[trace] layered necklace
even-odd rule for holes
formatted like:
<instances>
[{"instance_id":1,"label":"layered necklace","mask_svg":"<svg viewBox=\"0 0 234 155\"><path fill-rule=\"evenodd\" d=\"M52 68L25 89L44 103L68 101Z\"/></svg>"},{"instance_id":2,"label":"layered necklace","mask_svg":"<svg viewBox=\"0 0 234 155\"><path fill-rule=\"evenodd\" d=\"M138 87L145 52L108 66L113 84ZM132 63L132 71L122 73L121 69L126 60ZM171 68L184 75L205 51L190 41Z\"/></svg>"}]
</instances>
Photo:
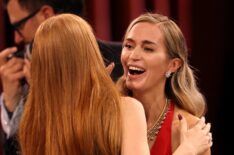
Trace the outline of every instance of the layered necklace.
<instances>
[{"instance_id":1,"label":"layered necklace","mask_svg":"<svg viewBox=\"0 0 234 155\"><path fill-rule=\"evenodd\" d=\"M168 99L166 97L166 104L164 106L162 111L152 127L151 128L147 130L147 134L148 142L150 142L154 140L157 136L159 132L161 127L162 127L162 123L163 124L166 117L167 113L169 109L169 103L170 103Z\"/></svg>"}]
</instances>

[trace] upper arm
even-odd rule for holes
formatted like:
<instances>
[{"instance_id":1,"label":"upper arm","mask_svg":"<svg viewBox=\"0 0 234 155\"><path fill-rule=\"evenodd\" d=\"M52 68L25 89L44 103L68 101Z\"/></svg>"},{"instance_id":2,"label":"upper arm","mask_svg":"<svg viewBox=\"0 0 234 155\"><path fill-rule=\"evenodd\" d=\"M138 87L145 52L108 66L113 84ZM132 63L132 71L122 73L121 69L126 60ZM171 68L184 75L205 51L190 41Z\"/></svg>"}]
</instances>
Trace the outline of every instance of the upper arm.
<instances>
[{"instance_id":1,"label":"upper arm","mask_svg":"<svg viewBox=\"0 0 234 155\"><path fill-rule=\"evenodd\" d=\"M149 149L147 141L147 129L145 115L143 107L137 100L128 97L124 97L122 100L123 102L121 110L122 110L123 129L122 142L122 147L121 154L124 155L149 155Z\"/></svg>"}]
</instances>

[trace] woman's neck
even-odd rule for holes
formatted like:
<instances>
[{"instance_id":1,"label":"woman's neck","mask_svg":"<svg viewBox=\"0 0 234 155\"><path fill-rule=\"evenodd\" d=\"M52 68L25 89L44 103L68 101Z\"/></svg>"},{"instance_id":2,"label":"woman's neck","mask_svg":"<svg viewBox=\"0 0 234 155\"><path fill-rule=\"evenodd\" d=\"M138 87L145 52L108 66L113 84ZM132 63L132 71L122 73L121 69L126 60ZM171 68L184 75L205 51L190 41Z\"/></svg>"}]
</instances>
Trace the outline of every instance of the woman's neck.
<instances>
[{"instance_id":1,"label":"woman's neck","mask_svg":"<svg viewBox=\"0 0 234 155\"><path fill-rule=\"evenodd\" d=\"M146 116L147 122L147 127L150 128L154 125L155 122L158 118L162 111L164 106L165 106L166 102L166 97L164 93L163 93L164 91L160 92L150 93L133 93L133 97L140 101L142 104L144 108Z\"/></svg>"}]
</instances>

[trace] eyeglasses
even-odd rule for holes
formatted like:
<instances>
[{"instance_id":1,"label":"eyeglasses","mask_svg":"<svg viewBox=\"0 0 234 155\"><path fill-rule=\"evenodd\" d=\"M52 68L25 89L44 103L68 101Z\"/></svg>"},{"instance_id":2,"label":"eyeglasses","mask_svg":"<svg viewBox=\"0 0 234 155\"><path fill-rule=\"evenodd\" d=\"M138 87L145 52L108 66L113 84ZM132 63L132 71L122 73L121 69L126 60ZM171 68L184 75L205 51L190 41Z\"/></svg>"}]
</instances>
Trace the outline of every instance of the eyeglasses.
<instances>
[{"instance_id":1,"label":"eyeglasses","mask_svg":"<svg viewBox=\"0 0 234 155\"><path fill-rule=\"evenodd\" d=\"M20 35L22 35L21 31L20 31L25 23L30 19L36 15L39 11L41 9L38 9L36 10L24 18L15 23L12 24L12 26L16 32L17 31Z\"/></svg>"}]
</instances>

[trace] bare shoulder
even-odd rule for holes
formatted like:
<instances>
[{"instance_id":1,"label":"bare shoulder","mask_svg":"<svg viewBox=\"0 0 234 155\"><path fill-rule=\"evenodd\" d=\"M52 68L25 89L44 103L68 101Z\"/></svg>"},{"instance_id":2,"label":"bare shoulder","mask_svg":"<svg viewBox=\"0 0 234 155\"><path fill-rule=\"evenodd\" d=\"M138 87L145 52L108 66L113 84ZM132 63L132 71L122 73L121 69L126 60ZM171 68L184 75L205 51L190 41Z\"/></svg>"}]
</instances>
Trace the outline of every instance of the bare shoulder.
<instances>
[{"instance_id":1,"label":"bare shoulder","mask_svg":"<svg viewBox=\"0 0 234 155\"><path fill-rule=\"evenodd\" d=\"M121 106L122 117L123 129L122 141L121 154L124 155L134 154L135 155L150 155L147 140L147 133L146 128L147 130L145 115L143 107L141 103L135 99L130 97L122 97L121 100L122 101Z\"/></svg>"},{"instance_id":2,"label":"bare shoulder","mask_svg":"<svg viewBox=\"0 0 234 155\"><path fill-rule=\"evenodd\" d=\"M140 113L144 113L144 109L141 103L137 100L131 97L121 97L121 101L122 101L121 105L121 109L123 113L131 114L131 113L135 114Z\"/></svg>"},{"instance_id":3,"label":"bare shoulder","mask_svg":"<svg viewBox=\"0 0 234 155\"><path fill-rule=\"evenodd\" d=\"M121 110L123 121L123 123L127 126L132 125L130 124L141 125L146 126L146 121L144 109L141 103L137 100L131 97L122 97L121 100Z\"/></svg>"}]
</instances>

